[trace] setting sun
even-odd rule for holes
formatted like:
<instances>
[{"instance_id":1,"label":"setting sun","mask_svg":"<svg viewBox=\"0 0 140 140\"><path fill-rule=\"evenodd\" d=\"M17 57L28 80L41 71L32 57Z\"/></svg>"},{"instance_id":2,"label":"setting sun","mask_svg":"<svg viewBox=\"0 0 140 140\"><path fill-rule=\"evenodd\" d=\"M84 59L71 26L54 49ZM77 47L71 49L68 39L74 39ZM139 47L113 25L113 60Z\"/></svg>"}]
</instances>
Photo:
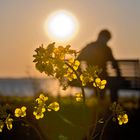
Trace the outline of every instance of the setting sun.
<instances>
[{"instance_id":1,"label":"setting sun","mask_svg":"<svg viewBox=\"0 0 140 140\"><path fill-rule=\"evenodd\" d=\"M78 31L79 26L78 23L78 22L75 16L68 12L63 10L59 10L61 11L57 11L51 14L50 15L45 22L44 27L48 37L52 40L54 41L63 42L69 41L75 37Z\"/></svg>"}]
</instances>

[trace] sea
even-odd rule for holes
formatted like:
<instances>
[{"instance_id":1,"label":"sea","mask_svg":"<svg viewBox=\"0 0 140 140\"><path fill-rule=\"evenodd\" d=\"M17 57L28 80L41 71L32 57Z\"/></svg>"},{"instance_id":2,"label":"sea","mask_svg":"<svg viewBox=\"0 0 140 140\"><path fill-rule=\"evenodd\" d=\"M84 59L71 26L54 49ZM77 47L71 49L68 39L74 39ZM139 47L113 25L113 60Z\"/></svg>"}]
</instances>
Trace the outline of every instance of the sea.
<instances>
[{"instance_id":1,"label":"sea","mask_svg":"<svg viewBox=\"0 0 140 140\"><path fill-rule=\"evenodd\" d=\"M58 80L53 78L20 78L0 78L0 95L5 96L21 96L19 97L26 96L33 96L37 93L39 92L43 92L50 95L51 96L66 96L73 95L73 94L81 91L81 89L77 87L69 87L65 90L63 90L63 88L60 84ZM86 89L85 91L91 91L87 89Z\"/></svg>"},{"instance_id":2,"label":"sea","mask_svg":"<svg viewBox=\"0 0 140 140\"><path fill-rule=\"evenodd\" d=\"M5 96L17 96L22 97L29 96L33 96L37 93L39 92L43 92L50 95L51 96L71 96L75 95L75 93L81 92L81 89L78 87L69 87L65 90L64 91L61 85L60 87L60 84L58 80L53 78L0 78L0 95ZM130 97L132 96L139 97L140 95L140 91L136 90L119 90L119 96L126 96ZM93 89L87 88L85 88L86 97L90 97L94 93ZM109 94L109 92L106 93Z\"/></svg>"}]
</instances>

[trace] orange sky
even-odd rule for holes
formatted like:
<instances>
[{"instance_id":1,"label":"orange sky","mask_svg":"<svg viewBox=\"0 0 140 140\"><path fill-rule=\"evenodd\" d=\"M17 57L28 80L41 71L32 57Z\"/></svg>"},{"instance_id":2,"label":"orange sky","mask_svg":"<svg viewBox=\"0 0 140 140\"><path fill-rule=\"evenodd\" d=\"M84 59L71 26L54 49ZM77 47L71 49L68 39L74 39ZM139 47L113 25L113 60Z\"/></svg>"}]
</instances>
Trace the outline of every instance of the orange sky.
<instances>
[{"instance_id":1,"label":"orange sky","mask_svg":"<svg viewBox=\"0 0 140 140\"><path fill-rule=\"evenodd\" d=\"M131 0L124 1L120 0L107 0L105 4L105 0L42 0L0 0L0 32L1 30L0 39L0 77L15 77L27 76L27 71L29 71L31 75L35 76L36 74L41 75L36 71L32 62L33 58L32 56L36 47L37 47L41 44L47 44L51 42L46 35L44 31L43 25L48 15L57 10L63 9L72 12L77 18L80 24L79 31L77 35L72 41L67 43L72 44L72 47L79 50L83 47L88 43L95 40L97 36L99 31L104 28L108 28L112 33L112 39L109 44L113 51L114 56L117 58L140 58L140 20L140 1L138 0L133 1Z\"/></svg>"}]
</instances>

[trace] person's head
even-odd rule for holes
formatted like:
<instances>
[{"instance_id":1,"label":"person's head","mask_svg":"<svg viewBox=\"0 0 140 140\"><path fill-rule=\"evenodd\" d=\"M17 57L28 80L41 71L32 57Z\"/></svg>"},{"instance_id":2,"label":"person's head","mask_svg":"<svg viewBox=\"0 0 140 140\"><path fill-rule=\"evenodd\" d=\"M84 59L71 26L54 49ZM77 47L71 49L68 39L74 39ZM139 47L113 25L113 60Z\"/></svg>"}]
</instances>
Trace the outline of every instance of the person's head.
<instances>
[{"instance_id":1,"label":"person's head","mask_svg":"<svg viewBox=\"0 0 140 140\"><path fill-rule=\"evenodd\" d=\"M111 34L109 30L105 29L104 29L102 30L101 30L98 36L98 41L100 41L102 43L106 44L111 38Z\"/></svg>"}]
</instances>

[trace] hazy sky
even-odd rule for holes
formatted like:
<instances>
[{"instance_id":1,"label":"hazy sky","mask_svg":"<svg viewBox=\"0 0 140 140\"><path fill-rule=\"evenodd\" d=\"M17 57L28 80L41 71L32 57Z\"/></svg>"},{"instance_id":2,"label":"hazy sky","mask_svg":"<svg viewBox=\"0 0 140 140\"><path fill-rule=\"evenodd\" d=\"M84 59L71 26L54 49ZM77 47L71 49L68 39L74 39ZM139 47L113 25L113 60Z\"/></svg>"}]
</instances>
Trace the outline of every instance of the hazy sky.
<instances>
[{"instance_id":1,"label":"hazy sky","mask_svg":"<svg viewBox=\"0 0 140 140\"><path fill-rule=\"evenodd\" d=\"M44 31L43 25L48 15L57 10L63 9L68 11L72 13L76 16L80 24L79 31L77 35L72 41L67 43L72 44L72 47L79 50L85 45L90 42L95 40L97 36L99 31L104 28L108 28L112 34L112 39L109 44L113 51L114 56L118 59L121 58L127 59L128 58L140 58L140 0L0 0L0 77L12 77L27 76L26 71L30 71L31 75L35 75L36 71L32 62L35 48L42 44L46 44L51 43Z\"/></svg>"}]
</instances>

